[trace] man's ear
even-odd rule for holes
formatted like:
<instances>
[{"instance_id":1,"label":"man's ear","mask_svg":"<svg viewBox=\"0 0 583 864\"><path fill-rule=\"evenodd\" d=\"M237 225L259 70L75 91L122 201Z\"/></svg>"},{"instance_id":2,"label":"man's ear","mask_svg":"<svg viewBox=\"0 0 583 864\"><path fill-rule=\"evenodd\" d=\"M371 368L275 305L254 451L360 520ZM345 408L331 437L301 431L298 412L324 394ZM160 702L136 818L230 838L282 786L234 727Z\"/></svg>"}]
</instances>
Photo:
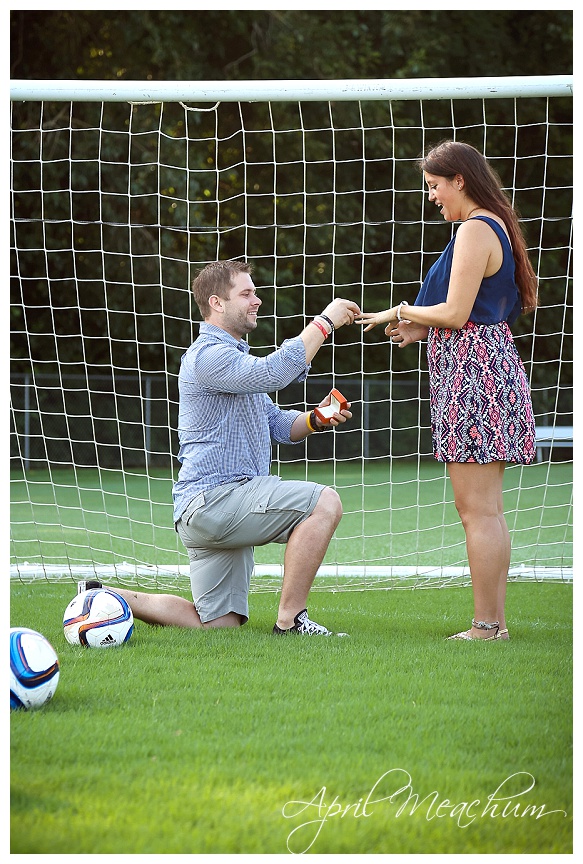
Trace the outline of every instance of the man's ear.
<instances>
[{"instance_id":1,"label":"man's ear","mask_svg":"<svg viewBox=\"0 0 583 864\"><path fill-rule=\"evenodd\" d=\"M215 312L222 313L224 312L224 302L222 298L217 295L211 295L208 300L211 310Z\"/></svg>"}]
</instances>

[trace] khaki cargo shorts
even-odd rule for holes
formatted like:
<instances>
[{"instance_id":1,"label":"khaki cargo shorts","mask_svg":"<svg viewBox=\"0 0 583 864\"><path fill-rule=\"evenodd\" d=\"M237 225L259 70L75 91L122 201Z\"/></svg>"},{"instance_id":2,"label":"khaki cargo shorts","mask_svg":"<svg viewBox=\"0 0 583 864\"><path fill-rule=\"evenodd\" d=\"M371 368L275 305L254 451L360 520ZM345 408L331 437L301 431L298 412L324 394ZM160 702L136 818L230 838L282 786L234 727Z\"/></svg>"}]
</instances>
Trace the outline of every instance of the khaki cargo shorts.
<instances>
[{"instance_id":1,"label":"khaki cargo shorts","mask_svg":"<svg viewBox=\"0 0 583 864\"><path fill-rule=\"evenodd\" d=\"M248 601L249 586L254 564L254 547L271 543L286 543L294 529L313 512L324 486L310 481L283 480L275 476L265 476L223 485L198 494L189 504L176 525L176 529L188 552L190 564L190 579L194 603L202 622L206 623L231 612L239 613L246 622L249 616Z\"/></svg>"}]
</instances>

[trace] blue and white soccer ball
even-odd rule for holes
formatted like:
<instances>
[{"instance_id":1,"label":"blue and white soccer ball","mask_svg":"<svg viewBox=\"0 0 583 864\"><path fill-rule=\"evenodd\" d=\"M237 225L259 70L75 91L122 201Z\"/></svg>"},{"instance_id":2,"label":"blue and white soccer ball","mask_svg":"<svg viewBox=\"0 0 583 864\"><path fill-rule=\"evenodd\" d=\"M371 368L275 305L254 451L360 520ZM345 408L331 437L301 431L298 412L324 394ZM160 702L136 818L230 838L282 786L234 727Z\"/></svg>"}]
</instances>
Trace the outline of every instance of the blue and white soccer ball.
<instances>
[{"instance_id":1,"label":"blue and white soccer ball","mask_svg":"<svg viewBox=\"0 0 583 864\"><path fill-rule=\"evenodd\" d=\"M125 599L109 588L99 588L88 590L75 596L65 610L63 624L65 637L70 644L98 648L118 647L126 643L132 635L134 622L132 611Z\"/></svg>"},{"instance_id":2,"label":"blue and white soccer ball","mask_svg":"<svg viewBox=\"0 0 583 864\"><path fill-rule=\"evenodd\" d=\"M40 708L53 697L59 680L60 670L58 656L49 641L40 633L28 628L17 627L10 629L10 708L32 710Z\"/></svg>"}]
</instances>

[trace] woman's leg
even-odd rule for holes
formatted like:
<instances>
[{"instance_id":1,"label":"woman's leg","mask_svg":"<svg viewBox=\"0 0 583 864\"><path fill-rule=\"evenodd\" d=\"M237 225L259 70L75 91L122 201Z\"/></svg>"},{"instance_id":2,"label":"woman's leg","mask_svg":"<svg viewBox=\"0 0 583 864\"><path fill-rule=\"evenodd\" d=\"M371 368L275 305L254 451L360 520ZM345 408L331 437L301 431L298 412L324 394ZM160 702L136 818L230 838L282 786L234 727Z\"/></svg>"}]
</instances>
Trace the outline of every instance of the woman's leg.
<instances>
[{"instance_id":1,"label":"woman's leg","mask_svg":"<svg viewBox=\"0 0 583 864\"><path fill-rule=\"evenodd\" d=\"M476 463L448 463L448 471L452 484L456 508L460 516L466 536L466 546L473 587L475 621L498 622L501 630L506 628L505 617L505 604L507 579L510 562L510 537L503 511L503 486L504 462L494 462L483 465ZM477 638L491 636L492 632L471 627L470 635Z\"/></svg>"}]
</instances>

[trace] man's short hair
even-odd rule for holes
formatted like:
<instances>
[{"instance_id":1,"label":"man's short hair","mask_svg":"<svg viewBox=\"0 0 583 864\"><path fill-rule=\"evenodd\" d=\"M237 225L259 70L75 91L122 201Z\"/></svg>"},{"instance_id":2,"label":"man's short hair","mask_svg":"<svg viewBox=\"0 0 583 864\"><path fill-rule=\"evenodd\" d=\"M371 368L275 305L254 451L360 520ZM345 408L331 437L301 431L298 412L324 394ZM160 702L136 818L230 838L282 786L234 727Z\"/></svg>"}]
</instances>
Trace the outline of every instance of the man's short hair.
<instances>
[{"instance_id":1,"label":"man's short hair","mask_svg":"<svg viewBox=\"0 0 583 864\"><path fill-rule=\"evenodd\" d=\"M224 299L229 299L230 293L235 277L241 273L252 273L252 264L237 260L226 260L208 263L193 280L192 287L194 298L203 319L207 319L211 313L209 299L213 294Z\"/></svg>"}]
</instances>

